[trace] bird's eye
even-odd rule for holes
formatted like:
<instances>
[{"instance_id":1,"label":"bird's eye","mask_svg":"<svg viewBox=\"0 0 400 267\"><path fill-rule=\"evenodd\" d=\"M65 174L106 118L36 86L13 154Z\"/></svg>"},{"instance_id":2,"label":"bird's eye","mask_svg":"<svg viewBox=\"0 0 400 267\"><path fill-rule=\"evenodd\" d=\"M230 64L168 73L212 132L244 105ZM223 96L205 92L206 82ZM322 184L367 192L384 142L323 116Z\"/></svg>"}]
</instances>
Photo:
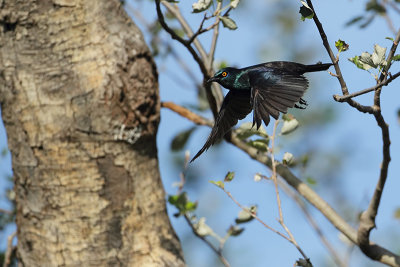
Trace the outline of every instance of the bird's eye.
<instances>
[{"instance_id":1,"label":"bird's eye","mask_svg":"<svg viewBox=\"0 0 400 267\"><path fill-rule=\"evenodd\" d=\"M225 71L221 73L222 77L226 77L227 76L227 72Z\"/></svg>"}]
</instances>

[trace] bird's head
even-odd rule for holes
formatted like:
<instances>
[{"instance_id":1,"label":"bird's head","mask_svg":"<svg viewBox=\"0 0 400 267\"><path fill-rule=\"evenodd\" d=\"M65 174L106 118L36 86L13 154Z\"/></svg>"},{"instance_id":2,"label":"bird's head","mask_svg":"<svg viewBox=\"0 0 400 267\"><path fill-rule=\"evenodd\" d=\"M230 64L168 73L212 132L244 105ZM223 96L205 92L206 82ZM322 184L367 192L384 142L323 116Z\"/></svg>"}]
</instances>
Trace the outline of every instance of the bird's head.
<instances>
[{"instance_id":1,"label":"bird's head","mask_svg":"<svg viewBox=\"0 0 400 267\"><path fill-rule=\"evenodd\" d=\"M220 70L215 73L214 76L207 81L208 83L213 82L217 82L224 87L228 89L233 89L237 74L238 74L238 70L234 68L227 67Z\"/></svg>"}]
</instances>

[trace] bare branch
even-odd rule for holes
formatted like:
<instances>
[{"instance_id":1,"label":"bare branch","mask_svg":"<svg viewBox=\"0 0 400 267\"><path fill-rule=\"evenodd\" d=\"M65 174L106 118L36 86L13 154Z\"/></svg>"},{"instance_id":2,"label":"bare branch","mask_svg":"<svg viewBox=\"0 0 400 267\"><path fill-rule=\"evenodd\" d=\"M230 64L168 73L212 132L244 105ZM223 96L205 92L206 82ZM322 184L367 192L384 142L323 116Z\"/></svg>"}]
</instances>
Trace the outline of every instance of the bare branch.
<instances>
[{"instance_id":1,"label":"bare branch","mask_svg":"<svg viewBox=\"0 0 400 267\"><path fill-rule=\"evenodd\" d=\"M352 98L358 96L374 91L380 87L385 86L386 86L391 82L400 76L400 72L399 72L395 74L394 75L372 87L364 89L354 93L342 96L336 95L334 95L334 99L339 102L345 102L348 98Z\"/></svg>"},{"instance_id":2,"label":"bare branch","mask_svg":"<svg viewBox=\"0 0 400 267\"><path fill-rule=\"evenodd\" d=\"M317 15L313 7L311 0L307 0L307 3L309 7L313 10L314 14L313 19L316 25L321 37L324 46L330 57L332 62L333 62L336 73L336 75L341 87L343 95L347 95L349 94L347 86L345 82L339 66L335 56L329 44L327 37L320 21L319 20ZM373 108L369 106L364 106L350 98L345 100L349 105L364 113L368 113L372 114L373 112Z\"/></svg>"},{"instance_id":3,"label":"bare branch","mask_svg":"<svg viewBox=\"0 0 400 267\"><path fill-rule=\"evenodd\" d=\"M290 230L286 225L284 222L283 214L282 210L280 197L279 192L277 176L276 169L276 164L274 156L275 143L276 133L277 127L279 123L279 120L276 120L274 124L273 133L270 140L271 140L271 146L269 151L270 151L272 166L272 179L274 183L275 191L276 195L279 214L279 222L289 236L290 241L299 251L302 255L305 260L309 261L309 259L301 248L298 244Z\"/></svg>"},{"instance_id":4,"label":"bare branch","mask_svg":"<svg viewBox=\"0 0 400 267\"><path fill-rule=\"evenodd\" d=\"M335 227L347 237L351 241L355 244L358 244L357 237L357 231L348 224L333 208L305 183L304 183L292 173L288 167L280 163L279 162L276 166L277 173L294 189L326 217L331 223ZM233 134L228 141L249 155L250 157L272 169L272 162L271 158L264 154L259 153L257 149L249 146ZM400 266L400 257L388 250L376 244L369 242L370 246L381 255L380 262L392 266ZM199 122L205 122L207 120L196 114L190 111L187 112L191 114L186 118L196 123ZM174 105L164 106L183 116L184 112L178 111L185 108L175 104ZM207 123L202 123L199 125L204 125Z\"/></svg>"},{"instance_id":5,"label":"bare branch","mask_svg":"<svg viewBox=\"0 0 400 267\"><path fill-rule=\"evenodd\" d=\"M342 256L338 254L338 253L334 248L333 246L326 237L322 231L318 224L314 219L309 211L309 210L304 201L286 184L282 182L279 183L284 192L296 202L301 209L305 216L307 220L318 236L321 242L326 248L330 254L332 258L337 265L341 267L345 267L348 265L342 260Z\"/></svg>"},{"instance_id":6,"label":"bare branch","mask_svg":"<svg viewBox=\"0 0 400 267\"><path fill-rule=\"evenodd\" d=\"M362 214L360 218L360 224L358 230L358 242L361 250L372 259L380 261L382 255L376 251L375 247L370 245L370 233L376 226L375 221L380 203L384 187L387 177L389 164L391 159L390 154L390 143L389 129L382 115L380 105L380 97L382 85L375 90L374 102L374 106L377 107L374 116L379 127L381 128L383 144L383 156L379 179L375 189L374 194L370 201L368 208ZM387 58L387 65L382 72L378 81L378 84L385 80L386 80L391 63L391 61L394 55L400 40L400 29L397 34ZM400 265L400 260L397 264Z\"/></svg>"}]
</instances>

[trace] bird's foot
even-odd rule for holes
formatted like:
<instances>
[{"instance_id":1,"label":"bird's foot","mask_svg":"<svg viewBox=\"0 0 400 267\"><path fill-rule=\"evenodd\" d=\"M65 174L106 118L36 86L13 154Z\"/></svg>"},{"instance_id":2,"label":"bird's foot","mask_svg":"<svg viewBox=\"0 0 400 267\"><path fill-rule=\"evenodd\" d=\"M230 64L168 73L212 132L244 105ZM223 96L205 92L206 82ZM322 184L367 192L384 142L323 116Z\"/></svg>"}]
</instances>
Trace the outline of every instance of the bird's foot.
<instances>
[{"instance_id":1,"label":"bird's foot","mask_svg":"<svg viewBox=\"0 0 400 267\"><path fill-rule=\"evenodd\" d=\"M299 103L300 105L295 104L294 107L300 109L306 109L306 108L308 105L306 101L304 99L300 98Z\"/></svg>"}]
</instances>

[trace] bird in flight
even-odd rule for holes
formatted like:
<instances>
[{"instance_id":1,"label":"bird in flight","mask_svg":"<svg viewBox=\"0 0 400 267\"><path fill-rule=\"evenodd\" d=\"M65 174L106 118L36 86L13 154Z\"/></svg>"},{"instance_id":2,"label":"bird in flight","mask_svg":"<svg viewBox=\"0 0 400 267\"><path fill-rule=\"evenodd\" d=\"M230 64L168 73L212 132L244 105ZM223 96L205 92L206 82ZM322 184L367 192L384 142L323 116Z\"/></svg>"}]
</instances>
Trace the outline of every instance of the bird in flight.
<instances>
[{"instance_id":1,"label":"bird in flight","mask_svg":"<svg viewBox=\"0 0 400 267\"><path fill-rule=\"evenodd\" d=\"M240 69L230 67L221 69L210 79L206 82L217 82L225 88L230 90L225 97L211 132L207 140L204 145L191 161L192 162L217 141L223 137L239 120L245 118L253 109L253 124L259 129L263 121L267 127L271 115L274 119L278 119L280 113L287 113L287 109L294 107L304 109L305 107L296 104L307 105L306 101L301 98L308 87L308 80L302 75L307 72L314 72L326 70L332 65L331 63L321 64L305 65L293 62L278 61L259 64Z\"/></svg>"}]
</instances>

